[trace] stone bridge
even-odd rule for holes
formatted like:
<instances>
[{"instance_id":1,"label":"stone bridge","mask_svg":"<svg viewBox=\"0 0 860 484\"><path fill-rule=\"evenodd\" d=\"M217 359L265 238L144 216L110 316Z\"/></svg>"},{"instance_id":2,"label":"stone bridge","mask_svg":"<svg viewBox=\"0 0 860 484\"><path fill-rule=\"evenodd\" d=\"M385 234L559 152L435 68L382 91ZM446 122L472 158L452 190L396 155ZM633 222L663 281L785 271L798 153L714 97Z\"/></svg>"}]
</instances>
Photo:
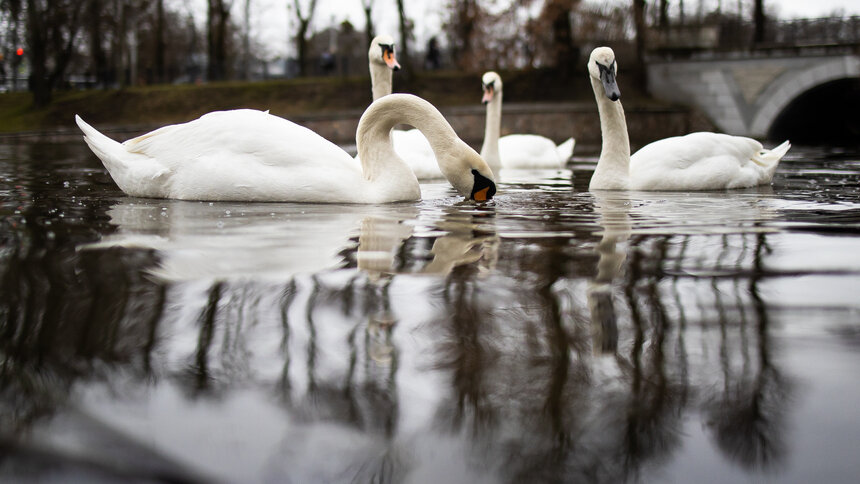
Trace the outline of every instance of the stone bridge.
<instances>
[{"instance_id":1,"label":"stone bridge","mask_svg":"<svg viewBox=\"0 0 860 484\"><path fill-rule=\"evenodd\" d=\"M787 55L764 54L755 56L722 54L719 58L672 60L650 60L647 67L649 88L655 97L680 104L698 107L722 132L759 138L767 138L779 115L785 111L791 103L817 87L845 79L860 79L860 54L856 52L834 52L823 49ZM830 109L838 109L838 103Z\"/></svg>"}]
</instances>

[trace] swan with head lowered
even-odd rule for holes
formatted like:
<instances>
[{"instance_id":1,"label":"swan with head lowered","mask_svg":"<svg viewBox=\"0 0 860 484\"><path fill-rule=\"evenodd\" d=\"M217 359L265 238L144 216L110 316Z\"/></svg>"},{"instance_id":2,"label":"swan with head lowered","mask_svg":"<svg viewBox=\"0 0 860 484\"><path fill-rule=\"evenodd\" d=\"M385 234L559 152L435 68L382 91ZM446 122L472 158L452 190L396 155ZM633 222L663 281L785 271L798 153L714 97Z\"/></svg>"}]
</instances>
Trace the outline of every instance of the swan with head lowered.
<instances>
[{"instance_id":1,"label":"swan with head lowered","mask_svg":"<svg viewBox=\"0 0 860 484\"><path fill-rule=\"evenodd\" d=\"M502 168L517 168L528 169L551 168L562 168L572 155L575 141L572 137L557 146L551 139L539 135L529 134L511 134L500 138L500 134L503 88L501 77L496 72L490 71L482 75L483 97L482 102L487 105L484 142L480 154L495 172Z\"/></svg>"},{"instance_id":2,"label":"swan with head lowered","mask_svg":"<svg viewBox=\"0 0 860 484\"><path fill-rule=\"evenodd\" d=\"M496 190L492 172L482 158L455 134L450 125L432 104L414 95L396 94L377 100L363 113L358 125L356 141L361 161L360 165L342 149L306 128L266 112L246 109L209 113L192 122L164 127L120 144L105 136L76 116L76 120L88 145L101 160L121 190L130 196L213 201L275 201L333 203L384 203L421 199L420 186L414 174L393 149L390 139L391 128L400 123L408 123L419 128L431 143L440 170L459 193L470 199L484 201L492 198Z\"/></svg>"},{"instance_id":3,"label":"swan with head lowered","mask_svg":"<svg viewBox=\"0 0 860 484\"><path fill-rule=\"evenodd\" d=\"M614 53L609 47L597 47L588 60L588 69L600 116L602 139L602 148L598 163L589 185L589 190L712 190L751 187L770 183L779 161L791 147L788 140L771 150L764 149L759 142L751 138L708 132L697 132L682 136L667 138L648 144L631 156L626 121L620 101L620 92L616 83L617 65Z\"/></svg>"}]
</instances>

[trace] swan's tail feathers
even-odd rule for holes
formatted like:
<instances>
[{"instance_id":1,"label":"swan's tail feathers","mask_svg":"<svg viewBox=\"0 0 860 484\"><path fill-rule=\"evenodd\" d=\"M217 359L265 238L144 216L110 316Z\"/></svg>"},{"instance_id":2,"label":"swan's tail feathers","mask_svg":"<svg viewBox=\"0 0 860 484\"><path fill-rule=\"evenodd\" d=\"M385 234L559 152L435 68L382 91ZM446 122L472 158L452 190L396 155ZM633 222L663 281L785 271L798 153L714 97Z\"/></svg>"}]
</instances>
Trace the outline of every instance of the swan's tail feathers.
<instances>
[{"instance_id":1,"label":"swan's tail feathers","mask_svg":"<svg viewBox=\"0 0 860 484\"><path fill-rule=\"evenodd\" d=\"M766 184L771 182L777 167L782 157L787 153L791 146L788 140L778 146L770 150L762 150L756 153L753 157L753 162L762 167L761 176L759 180L759 184Z\"/></svg>"},{"instance_id":2,"label":"swan's tail feathers","mask_svg":"<svg viewBox=\"0 0 860 484\"><path fill-rule=\"evenodd\" d=\"M787 140L778 146L770 150L769 157L773 159L777 162L788 152L791 147L791 143Z\"/></svg>"},{"instance_id":3,"label":"swan's tail feathers","mask_svg":"<svg viewBox=\"0 0 860 484\"><path fill-rule=\"evenodd\" d=\"M571 137L566 140L557 146L556 150L560 159L566 164L572 156L574 150L575 144L575 139Z\"/></svg>"},{"instance_id":4,"label":"swan's tail feathers","mask_svg":"<svg viewBox=\"0 0 860 484\"><path fill-rule=\"evenodd\" d=\"M93 152L105 165L109 170L119 162L120 153L126 152L125 148L118 142L106 136L84 121L80 116L76 115L75 118L77 124L84 134L85 141Z\"/></svg>"}]
</instances>

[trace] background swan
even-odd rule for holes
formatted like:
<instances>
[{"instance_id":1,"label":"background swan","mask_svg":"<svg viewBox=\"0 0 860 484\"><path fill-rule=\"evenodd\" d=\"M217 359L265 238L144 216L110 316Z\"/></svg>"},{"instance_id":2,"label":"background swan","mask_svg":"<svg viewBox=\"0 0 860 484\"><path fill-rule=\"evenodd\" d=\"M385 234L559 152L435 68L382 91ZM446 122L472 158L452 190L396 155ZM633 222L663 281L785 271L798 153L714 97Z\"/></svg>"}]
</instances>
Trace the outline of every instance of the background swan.
<instances>
[{"instance_id":1,"label":"background swan","mask_svg":"<svg viewBox=\"0 0 860 484\"><path fill-rule=\"evenodd\" d=\"M432 147L423 134L417 128L407 130L392 130L391 137L395 151L408 165L419 180L428 179L440 179L444 177L436 162ZM384 96L391 94L393 89L392 84L393 71L399 70L400 66L396 59L394 39L388 35L379 35L372 40L368 51L368 62L371 77L372 91L374 101ZM361 159L357 154L356 159Z\"/></svg>"},{"instance_id":2,"label":"background swan","mask_svg":"<svg viewBox=\"0 0 860 484\"><path fill-rule=\"evenodd\" d=\"M191 200L284 201L330 203L380 203L418 200L421 196L419 184L411 170L393 151L389 136L391 130L397 123L409 123L421 129L431 142L440 168L457 191L469 198L482 201L491 198L495 192L492 172L480 156L457 136L446 120L429 102L412 95L399 94L386 97L372 104L360 118L356 138L357 147L362 161L360 166L342 149L306 128L266 112L245 109L209 113L192 122L164 127L121 144L103 135L76 116L76 120L93 152L100 158L116 183L127 195Z\"/></svg>"},{"instance_id":3,"label":"background swan","mask_svg":"<svg viewBox=\"0 0 860 484\"><path fill-rule=\"evenodd\" d=\"M551 139L542 136L531 134L512 134L500 138L501 112L502 108L503 86L500 76L496 72L490 71L482 75L483 95L482 103L487 104L484 142L480 154L495 172L502 168L524 168L528 169L547 168L562 168L572 155L575 141L572 137L557 146Z\"/></svg>"},{"instance_id":4,"label":"background swan","mask_svg":"<svg viewBox=\"0 0 860 484\"><path fill-rule=\"evenodd\" d=\"M374 101L384 96L392 93L392 73L401 68L396 59L394 39L391 36L383 34L373 38L368 50L368 62L371 81L372 93Z\"/></svg>"},{"instance_id":5,"label":"background swan","mask_svg":"<svg viewBox=\"0 0 860 484\"><path fill-rule=\"evenodd\" d=\"M590 190L604 189L615 190L633 189L638 190L706 190L750 187L770 183L778 163L790 147L788 140L772 150L767 150L755 139L716 133L701 132L659 140L647 145L631 156L626 122L616 81L617 65L614 53L609 47L597 47L588 60L588 69L601 120L602 148L598 163L589 185Z\"/></svg>"}]
</instances>

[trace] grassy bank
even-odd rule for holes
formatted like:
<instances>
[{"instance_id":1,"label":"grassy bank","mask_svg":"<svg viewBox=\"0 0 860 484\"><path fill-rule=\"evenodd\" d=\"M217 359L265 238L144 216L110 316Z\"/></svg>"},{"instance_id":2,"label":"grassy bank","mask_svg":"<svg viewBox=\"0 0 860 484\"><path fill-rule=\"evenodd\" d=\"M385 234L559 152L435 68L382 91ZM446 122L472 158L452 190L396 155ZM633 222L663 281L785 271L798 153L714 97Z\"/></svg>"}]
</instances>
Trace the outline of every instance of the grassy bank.
<instances>
[{"instance_id":1,"label":"grassy bank","mask_svg":"<svg viewBox=\"0 0 860 484\"><path fill-rule=\"evenodd\" d=\"M198 85L163 85L129 88L118 90L56 91L53 104L43 109L33 109L31 94L24 92L0 94L0 133L7 133L72 128L74 115L79 114L93 124L118 126L153 126L190 120L212 110L243 108L268 109L274 114L285 116L363 109L371 102L369 77L334 78L327 77L257 82L233 82ZM584 70L565 77L544 69L525 71L503 72L505 100L509 102L524 102L570 101L593 102L591 87ZM478 105L481 97L480 75L455 72L435 72L407 77L399 72L394 74L395 91L415 93L440 107ZM654 105L659 104L648 98L635 85L622 83L621 88L626 105Z\"/></svg>"}]
</instances>

